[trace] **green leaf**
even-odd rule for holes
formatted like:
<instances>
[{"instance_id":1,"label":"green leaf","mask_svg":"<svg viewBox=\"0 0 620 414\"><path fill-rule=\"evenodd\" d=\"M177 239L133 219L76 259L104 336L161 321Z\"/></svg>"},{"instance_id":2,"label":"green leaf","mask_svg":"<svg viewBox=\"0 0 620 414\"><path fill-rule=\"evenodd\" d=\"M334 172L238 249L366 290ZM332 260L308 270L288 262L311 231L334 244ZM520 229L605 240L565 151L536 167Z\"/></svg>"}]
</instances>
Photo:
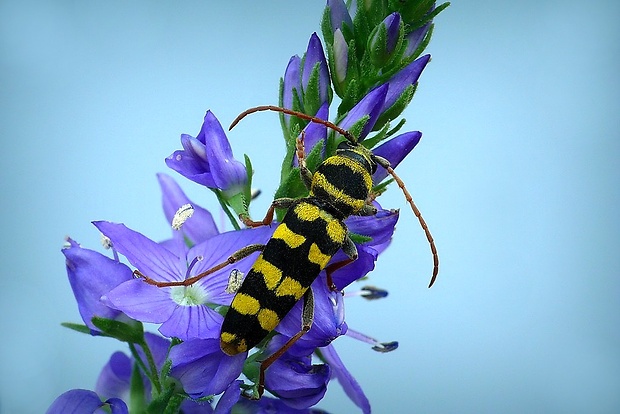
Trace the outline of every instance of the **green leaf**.
<instances>
[{"instance_id":1,"label":"green leaf","mask_svg":"<svg viewBox=\"0 0 620 414\"><path fill-rule=\"evenodd\" d=\"M115 320L95 316L91 320L94 325L104 333L109 336L117 339L123 342L136 343L143 343L144 332L142 323L134 320L133 323L127 323Z\"/></svg>"},{"instance_id":2,"label":"green leaf","mask_svg":"<svg viewBox=\"0 0 620 414\"><path fill-rule=\"evenodd\" d=\"M380 132L369 138L366 138L362 143L363 146L368 149L371 149L378 145L380 142L387 138L388 135L389 123L387 123Z\"/></svg>"},{"instance_id":3,"label":"green leaf","mask_svg":"<svg viewBox=\"0 0 620 414\"><path fill-rule=\"evenodd\" d=\"M180 401L177 406L176 400L170 401L175 394L175 384L171 383L161 394L155 396L148 406L146 412L149 414L159 414L167 412L178 412L180 405ZM168 407L171 403L177 407L171 407L172 409L176 409L176 411L167 411Z\"/></svg>"},{"instance_id":4,"label":"green leaf","mask_svg":"<svg viewBox=\"0 0 620 414\"><path fill-rule=\"evenodd\" d=\"M129 403L130 407L130 412L135 413L139 413L144 412L146 405L146 398L143 379L138 366L135 362L132 367L131 377L130 382L130 399Z\"/></svg>"},{"instance_id":5,"label":"green leaf","mask_svg":"<svg viewBox=\"0 0 620 414\"><path fill-rule=\"evenodd\" d=\"M227 199L226 202L233 210L236 214L238 216L242 214L247 214L248 208L248 202L243 193L238 193L233 196Z\"/></svg>"},{"instance_id":6,"label":"green leaf","mask_svg":"<svg viewBox=\"0 0 620 414\"><path fill-rule=\"evenodd\" d=\"M311 150L310 153L306 154L306 164L308 168L311 172L314 172L318 166L323 160L322 154L324 145L324 140L319 140Z\"/></svg>"},{"instance_id":7,"label":"green leaf","mask_svg":"<svg viewBox=\"0 0 620 414\"><path fill-rule=\"evenodd\" d=\"M349 132L355 137L359 140L359 138L367 122L369 121L370 117L369 115L365 115L361 118L349 128Z\"/></svg>"},{"instance_id":8,"label":"green leaf","mask_svg":"<svg viewBox=\"0 0 620 414\"><path fill-rule=\"evenodd\" d=\"M321 29L323 36L323 38L326 44L332 44L334 39L333 35L334 31L331 24L330 11L330 7L326 6L323 13L321 21Z\"/></svg>"},{"instance_id":9,"label":"green leaf","mask_svg":"<svg viewBox=\"0 0 620 414\"><path fill-rule=\"evenodd\" d=\"M352 241L357 244L361 244L366 243L372 240L372 237L354 233L350 233L348 234Z\"/></svg>"},{"instance_id":10,"label":"green leaf","mask_svg":"<svg viewBox=\"0 0 620 414\"><path fill-rule=\"evenodd\" d=\"M309 115L315 115L319 108L322 103L320 96L320 84L319 86L320 78L319 74L320 72L320 62L317 62L314 66L312 70L303 96L304 108L304 112Z\"/></svg>"},{"instance_id":11,"label":"green leaf","mask_svg":"<svg viewBox=\"0 0 620 414\"><path fill-rule=\"evenodd\" d=\"M253 169L251 161L248 155L244 154L245 165L247 177L247 183L244 189L244 196L247 201L248 199L248 205L251 199L251 189L253 174ZM246 213L247 211L248 206L246 206Z\"/></svg>"},{"instance_id":12,"label":"green leaf","mask_svg":"<svg viewBox=\"0 0 620 414\"><path fill-rule=\"evenodd\" d=\"M339 118L348 112L359 102L360 94L360 85L358 80L353 76L349 82L348 82L344 96L342 98L341 104L339 105L337 114Z\"/></svg>"},{"instance_id":13,"label":"green leaf","mask_svg":"<svg viewBox=\"0 0 620 414\"><path fill-rule=\"evenodd\" d=\"M405 89L393 104L388 109L384 111L378 119L373 129L374 130L378 130L386 124L395 119L401 114L413 98L417 85L408 85Z\"/></svg>"},{"instance_id":14,"label":"green leaf","mask_svg":"<svg viewBox=\"0 0 620 414\"><path fill-rule=\"evenodd\" d=\"M180 412L180 407L183 402L186 398L184 395L178 394L174 394L170 399L164 411L163 410L163 414L176 414ZM201 400L209 400L212 398L210 397L208 398L201 398Z\"/></svg>"},{"instance_id":15,"label":"green leaf","mask_svg":"<svg viewBox=\"0 0 620 414\"><path fill-rule=\"evenodd\" d=\"M61 326L71 329L78 332L87 334L91 335L91 329L86 326L87 325L64 322L65 323L61 323Z\"/></svg>"},{"instance_id":16,"label":"green leaf","mask_svg":"<svg viewBox=\"0 0 620 414\"><path fill-rule=\"evenodd\" d=\"M395 180L392 178L388 178L390 179L385 180L379 184L373 187L372 191L377 197L384 193L387 189L388 185L392 183Z\"/></svg>"}]
</instances>

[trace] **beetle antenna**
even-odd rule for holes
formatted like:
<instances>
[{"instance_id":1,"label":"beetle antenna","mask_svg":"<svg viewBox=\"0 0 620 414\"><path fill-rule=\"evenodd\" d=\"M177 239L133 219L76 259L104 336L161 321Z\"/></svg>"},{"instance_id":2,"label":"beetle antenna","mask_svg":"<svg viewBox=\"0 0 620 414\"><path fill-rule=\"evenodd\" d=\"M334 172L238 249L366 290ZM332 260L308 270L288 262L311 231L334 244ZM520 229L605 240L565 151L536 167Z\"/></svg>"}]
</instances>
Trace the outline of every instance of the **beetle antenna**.
<instances>
[{"instance_id":1,"label":"beetle antenna","mask_svg":"<svg viewBox=\"0 0 620 414\"><path fill-rule=\"evenodd\" d=\"M429 244L433 258L433 270L431 279L428 288L432 287L435 281L439 271L439 259L434 240L428 227L420 211L415 204L411 195L406 188L404 183L401 178L397 175L387 159L375 155L373 159L380 165L392 176L394 180L401 189L414 214L418 219L421 226L425 234Z\"/></svg>"},{"instance_id":2,"label":"beetle antenna","mask_svg":"<svg viewBox=\"0 0 620 414\"><path fill-rule=\"evenodd\" d=\"M229 130L233 129L244 117L255 112L266 111L271 111L278 112L297 117L315 123L321 124L339 133L340 134L353 144L357 144L357 140L352 133L338 126L333 123L314 116L308 115L304 113L272 105L264 105L251 108L246 110L237 116L230 126Z\"/></svg>"}]
</instances>

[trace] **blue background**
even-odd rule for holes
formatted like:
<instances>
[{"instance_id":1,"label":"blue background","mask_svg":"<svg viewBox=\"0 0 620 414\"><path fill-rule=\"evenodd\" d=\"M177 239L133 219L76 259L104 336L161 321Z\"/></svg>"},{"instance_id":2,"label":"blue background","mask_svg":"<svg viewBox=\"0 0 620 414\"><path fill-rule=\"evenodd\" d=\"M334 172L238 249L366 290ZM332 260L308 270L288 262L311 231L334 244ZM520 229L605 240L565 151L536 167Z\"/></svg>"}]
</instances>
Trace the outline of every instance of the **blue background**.
<instances>
[{"instance_id":1,"label":"blue background","mask_svg":"<svg viewBox=\"0 0 620 414\"><path fill-rule=\"evenodd\" d=\"M432 260L422 231L396 187L383 198L383 205L402 210L394 242L378 263L371 282L391 291L388 299L369 303L356 298L346 301L349 326L384 341L400 340L401 348L390 354L376 354L366 345L345 337L334 344L368 395L375 412L474 413L608 413L620 411L619 163L619 3L614 1L529 1L457 1L436 19L436 32L429 49L434 58L422 75L415 99L405 114L408 128L424 131L421 143L398 169L432 229L441 257L441 272L435 288L427 289ZM122 344L69 331L58 324L81 321L67 279L60 249L67 234L89 248L99 249L99 234L89 221L97 219L120 221L156 240L171 234L161 211L156 172L169 172L162 160L179 147L180 133L197 134L206 110L211 108L225 126L247 107L277 102L278 82L291 55L304 53L310 33L318 30L324 1L196 2L32 2L8 0L0 2L0 113L2 210L0 400L1 413L40 413L65 389L92 388L103 364ZM276 114L258 114L246 120L229 135L237 158L246 152L256 165L255 185L264 191L252 211L261 217L275 188L283 147ZM335 381L320 408L345 413L353 407ZM210 193L185 180L178 180L194 201L218 211Z\"/></svg>"}]
</instances>

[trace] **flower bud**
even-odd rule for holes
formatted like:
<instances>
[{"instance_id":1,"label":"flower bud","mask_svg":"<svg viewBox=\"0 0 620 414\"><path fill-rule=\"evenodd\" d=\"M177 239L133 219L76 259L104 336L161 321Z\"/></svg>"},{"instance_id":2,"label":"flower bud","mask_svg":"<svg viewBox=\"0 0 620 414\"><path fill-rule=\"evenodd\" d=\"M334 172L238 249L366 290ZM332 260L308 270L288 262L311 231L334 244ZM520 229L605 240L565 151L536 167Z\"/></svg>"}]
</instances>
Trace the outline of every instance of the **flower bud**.
<instances>
[{"instance_id":1,"label":"flower bud","mask_svg":"<svg viewBox=\"0 0 620 414\"><path fill-rule=\"evenodd\" d=\"M395 55L401 43L404 36L404 29L400 14L395 12L386 17L382 22L375 27L369 37L368 46L372 63L379 69L389 64L392 59Z\"/></svg>"}]
</instances>

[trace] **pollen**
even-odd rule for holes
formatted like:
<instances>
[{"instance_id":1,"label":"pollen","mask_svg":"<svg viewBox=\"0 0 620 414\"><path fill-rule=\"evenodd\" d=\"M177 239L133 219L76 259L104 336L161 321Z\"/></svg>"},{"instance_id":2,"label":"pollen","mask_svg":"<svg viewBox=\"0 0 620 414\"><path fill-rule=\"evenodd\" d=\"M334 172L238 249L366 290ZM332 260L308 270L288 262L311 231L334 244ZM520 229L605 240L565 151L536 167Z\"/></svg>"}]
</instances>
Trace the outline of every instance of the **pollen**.
<instances>
[{"instance_id":1,"label":"pollen","mask_svg":"<svg viewBox=\"0 0 620 414\"><path fill-rule=\"evenodd\" d=\"M230 274L228 280L227 287L226 285L225 293L232 294L237 292L241 285L245 274L237 269L233 269Z\"/></svg>"},{"instance_id":2,"label":"pollen","mask_svg":"<svg viewBox=\"0 0 620 414\"><path fill-rule=\"evenodd\" d=\"M107 250L111 248L112 246L112 242L110 238L102 234L101 235L101 243L104 248L105 249Z\"/></svg>"},{"instance_id":3,"label":"pollen","mask_svg":"<svg viewBox=\"0 0 620 414\"><path fill-rule=\"evenodd\" d=\"M174 230L180 230L184 223L192 216L194 212L194 207L190 204L184 204L177 210L173 217L171 225Z\"/></svg>"},{"instance_id":4,"label":"pollen","mask_svg":"<svg viewBox=\"0 0 620 414\"><path fill-rule=\"evenodd\" d=\"M246 294L241 293L237 293L232 302L231 307L241 314L246 315L256 315L260 309L260 305L259 301L255 298Z\"/></svg>"}]
</instances>

